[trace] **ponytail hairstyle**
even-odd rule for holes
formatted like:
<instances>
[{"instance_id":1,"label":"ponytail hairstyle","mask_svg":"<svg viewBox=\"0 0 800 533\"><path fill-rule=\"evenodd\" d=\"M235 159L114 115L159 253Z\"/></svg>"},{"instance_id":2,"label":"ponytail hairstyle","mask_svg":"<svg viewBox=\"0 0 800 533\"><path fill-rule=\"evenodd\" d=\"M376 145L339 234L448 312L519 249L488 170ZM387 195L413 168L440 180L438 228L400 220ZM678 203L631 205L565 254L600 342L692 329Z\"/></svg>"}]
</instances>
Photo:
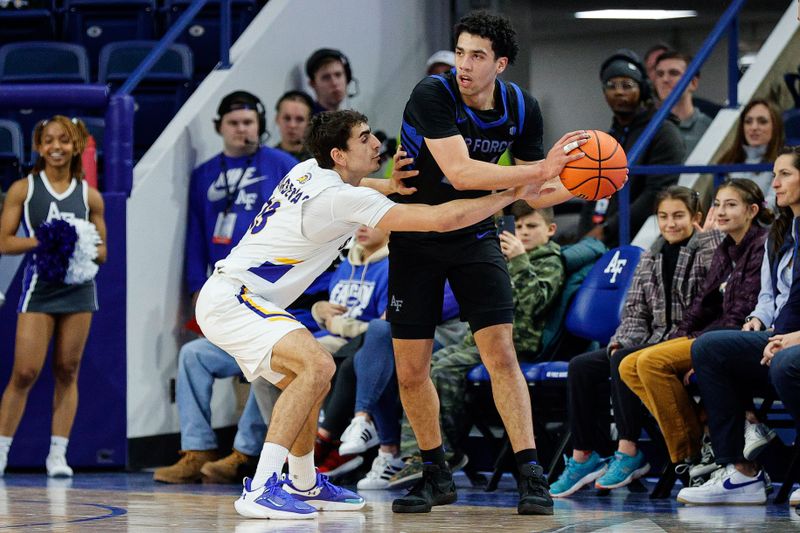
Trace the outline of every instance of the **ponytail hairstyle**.
<instances>
[{"instance_id":1,"label":"ponytail hairstyle","mask_svg":"<svg viewBox=\"0 0 800 533\"><path fill-rule=\"evenodd\" d=\"M770 229L769 240L773 243L769 252L772 257L775 257L783 244L785 235L791 226L795 216L792 210L789 206L781 207L777 206L777 217ZM800 146L784 146L777 155L793 155L793 166L800 171Z\"/></svg>"},{"instance_id":2,"label":"ponytail hairstyle","mask_svg":"<svg viewBox=\"0 0 800 533\"><path fill-rule=\"evenodd\" d=\"M750 179L740 178L733 178L725 181L715 190L715 196L721 190L727 188L735 189L745 204L749 206L754 204L758 206L758 211L753 222L757 222L763 226L769 226L775 220L775 216L771 209L767 206L763 192L757 184Z\"/></svg>"},{"instance_id":3,"label":"ponytail hairstyle","mask_svg":"<svg viewBox=\"0 0 800 533\"><path fill-rule=\"evenodd\" d=\"M659 192L656 196L653 212L657 214L659 206L663 201L671 199L681 201L686 206L692 219L699 213L701 214L701 220L705 212L699 193L691 188L677 185L673 185Z\"/></svg>"},{"instance_id":4,"label":"ponytail hairstyle","mask_svg":"<svg viewBox=\"0 0 800 533\"><path fill-rule=\"evenodd\" d=\"M69 170L71 176L79 180L83 179L84 174L82 166L82 160L81 155L85 148L88 136L88 131L84 128L79 127L74 121L63 115L56 115L51 118L38 122L33 133L33 141L34 147L38 150L42 143L45 128L50 122L55 122L61 125L72 142L73 146L73 154ZM43 156L39 154L32 170L33 173L37 173L45 169L46 162Z\"/></svg>"}]
</instances>

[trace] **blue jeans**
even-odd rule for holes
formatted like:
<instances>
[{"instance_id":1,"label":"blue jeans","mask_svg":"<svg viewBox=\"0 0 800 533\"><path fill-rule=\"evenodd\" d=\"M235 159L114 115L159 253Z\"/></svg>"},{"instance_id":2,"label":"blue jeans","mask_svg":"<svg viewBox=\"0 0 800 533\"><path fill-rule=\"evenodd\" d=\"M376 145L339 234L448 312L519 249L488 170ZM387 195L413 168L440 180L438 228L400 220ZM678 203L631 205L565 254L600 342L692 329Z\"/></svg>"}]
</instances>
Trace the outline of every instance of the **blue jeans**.
<instances>
[{"instance_id":1,"label":"blue jeans","mask_svg":"<svg viewBox=\"0 0 800 533\"><path fill-rule=\"evenodd\" d=\"M693 367L697 376L697 382L708 417L709 430L717 463L721 465L743 462L745 410L752 408L752 400L755 393L770 390L768 367L761 365L762 354L773 332L753 331L719 330L703 334L693 343L691 350Z\"/></svg>"},{"instance_id":2,"label":"blue jeans","mask_svg":"<svg viewBox=\"0 0 800 533\"><path fill-rule=\"evenodd\" d=\"M354 368L356 376L356 393L355 412L368 412L375 421L381 444L400 444L400 402L395 367L390 322L380 319L373 319L369 324L362 347L357 351L354 360ZM439 342L434 342L433 352L441 348Z\"/></svg>"},{"instance_id":3,"label":"blue jeans","mask_svg":"<svg viewBox=\"0 0 800 533\"><path fill-rule=\"evenodd\" d=\"M212 450L217 448L216 436L211 426L211 406L212 386L215 379L241 375L241 371L234 358L203 337L187 343L180 349L176 394L181 430L181 449L186 450ZM267 427L258 408L252 389L239 421L233 448L247 455L258 456L262 449Z\"/></svg>"},{"instance_id":4,"label":"blue jeans","mask_svg":"<svg viewBox=\"0 0 800 533\"><path fill-rule=\"evenodd\" d=\"M776 353L770 365L770 377L773 384L786 409L787 409L794 419L795 423L800 431L800 346L792 346L792 347L781 350Z\"/></svg>"}]
</instances>

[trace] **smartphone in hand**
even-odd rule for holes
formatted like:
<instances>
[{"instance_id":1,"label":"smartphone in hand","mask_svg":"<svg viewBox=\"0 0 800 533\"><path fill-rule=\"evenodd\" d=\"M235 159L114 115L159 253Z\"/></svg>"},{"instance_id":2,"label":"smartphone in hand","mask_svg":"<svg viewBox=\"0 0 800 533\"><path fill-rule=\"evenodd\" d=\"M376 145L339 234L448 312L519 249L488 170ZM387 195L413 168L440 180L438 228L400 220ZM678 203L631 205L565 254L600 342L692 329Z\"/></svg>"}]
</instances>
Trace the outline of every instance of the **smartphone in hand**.
<instances>
[{"instance_id":1,"label":"smartphone in hand","mask_svg":"<svg viewBox=\"0 0 800 533\"><path fill-rule=\"evenodd\" d=\"M498 219L497 224L497 232L499 236L503 231L507 231L511 233L511 234L515 234L515 217L512 215L504 215Z\"/></svg>"}]
</instances>

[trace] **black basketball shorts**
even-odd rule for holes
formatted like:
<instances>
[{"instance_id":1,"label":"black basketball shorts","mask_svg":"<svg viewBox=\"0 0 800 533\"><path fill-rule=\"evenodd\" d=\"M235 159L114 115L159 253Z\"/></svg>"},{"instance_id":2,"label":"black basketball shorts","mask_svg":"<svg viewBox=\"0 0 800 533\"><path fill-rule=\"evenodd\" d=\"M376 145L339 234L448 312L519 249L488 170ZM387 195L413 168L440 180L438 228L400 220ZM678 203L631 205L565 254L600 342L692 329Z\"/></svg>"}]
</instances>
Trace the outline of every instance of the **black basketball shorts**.
<instances>
[{"instance_id":1,"label":"black basketball shorts","mask_svg":"<svg viewBox=\"0 0 800 533\"><path fill-rule=\"evenodd\" d=\"M513 298L510 276L496 236L493 231L480 231L449 235L425 235L391 234L389 245L389 297L387 316L392 328L392 337L402 339L433 339L435 327L440 324L445 280L449 282L460 308L461 319L468 322L473 333L488 326L513 322Z\"/></svg>"}]
</instances>

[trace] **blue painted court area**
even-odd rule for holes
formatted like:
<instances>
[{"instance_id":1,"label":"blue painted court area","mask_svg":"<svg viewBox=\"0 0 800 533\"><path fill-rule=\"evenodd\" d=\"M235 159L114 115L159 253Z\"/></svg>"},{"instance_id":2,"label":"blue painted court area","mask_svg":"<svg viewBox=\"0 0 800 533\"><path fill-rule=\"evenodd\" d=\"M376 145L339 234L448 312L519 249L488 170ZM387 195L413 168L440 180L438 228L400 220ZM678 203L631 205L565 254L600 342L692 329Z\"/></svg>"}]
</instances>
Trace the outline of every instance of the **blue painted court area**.
<instances>
[{"instance_id":1,"label":"blue painted court area","mask_svg":"<svg viewBox=\"0 0 800 533\"><path fill-rule=\"evenodd\" d=\"M233 502L239 495L239 488L232 485L166 485L153 482L151 473L79 473L72 479L47 479L44 474L11 473L0 479L0 531L235 531L240 533L267 531L305 531L346 532L401 531L430 533L434 531L485 531L490 528L502 531L728 531L800 531L800 516L788 504L745 507L687 507L670 500L650 500L647 492L633 492L623 488L601 497L595 490L582 490L571 498L557 501L554 517L520 516L516 514L516 490L510 474L504 477L497 491L490 493L472 487L463 473L456 476L460 499L456 505L435 508L430 514L398 515L391 512L391 500L404 491L363 491L369 505L362 511L321 513L320 519L309 521L268 521L243 519L233 510Z\"/></svg>"}]
</instances>

